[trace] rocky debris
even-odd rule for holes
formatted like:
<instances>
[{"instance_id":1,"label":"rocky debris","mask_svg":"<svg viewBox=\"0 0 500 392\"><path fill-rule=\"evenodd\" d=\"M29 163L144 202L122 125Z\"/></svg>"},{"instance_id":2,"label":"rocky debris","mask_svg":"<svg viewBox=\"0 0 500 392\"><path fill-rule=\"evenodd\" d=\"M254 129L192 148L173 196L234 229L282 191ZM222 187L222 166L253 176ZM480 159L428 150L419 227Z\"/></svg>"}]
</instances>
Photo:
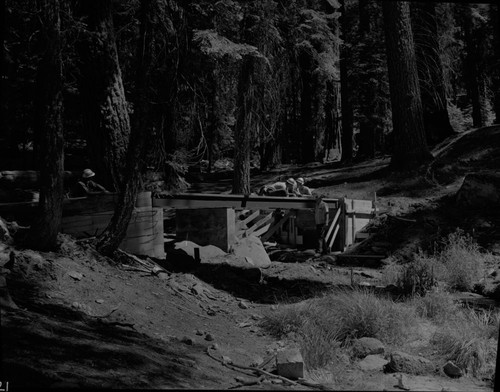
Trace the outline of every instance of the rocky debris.
<instances>
[{"instance_id":1,"label":"rocky debris","mask_svg":"<svg viewBox=\"0 0 500 392\"><path fill-rule=\"evenodd\" d=\"M359 358L363 358L369 355L384 354L385 350L385 347L381 341L377 339L369 337L365 337L358 339L354 342L353 347L353 352L355 356Z\"/></svg>"},{"instance_id":2,"label":"rocky debris","mask_svg":"<svg viewBox=\"0 0 500 392\"><path fill-rule=\"evenodd\" d=\"M458 378L462 376L463 374L462 370L456 365L453 362L449 361L444 365L443 370L445 374L452 378Z\"/></svg>"},{"instance_id":3,"label":"rocky debris","mask_svg":"<svg viewBox=\"0 0 500 392\"><path fill-rule=\"evenodd\" d=\"M75 271L71 271L67 273L72 278L79 281L80 280L83 278L83 274Z\"/></svg>"},{"instance_id":4,"label":"rocky debris","mask_svg":"<svg viewBox=\"0 0 500 392\"><path fill-rule=\"evenodd\" d=\"M249 307L249 306L246 302L242 301L241 300L238 304L238 306L242 309L248 309Z\"/></svg>"},{"instance_id":5,"label":"rocky debris","mask_svg":"<svg viewBox=\"0 0 500 392\"><path fill-rule=\"evenodd\" d=\"M200 330L196 330L195 334L199 336L203 336L204 334L204 332Z\"/></svg>"},{"instance_id":6,"label":"rocky debris","mask_svg":"<svg viewBox=\"0 0 500 392\"><path fill-rule=\"evenodd\" d=\"M187 336L183 336L181 340L181 342L187 345L194 345L194 341L195 342L193 338Z\"/></svg>"},{"instance_id":7,"label":"rocky debris","mask_svg":"<svg viewBox=\"0 0 500 392\"><path fill-rule=\"evenodd\" d=\"M8 290L7 285L6 279L4 276L0 275L0 307L4 308L13 309L18 309L18 307L14 302L11 297Z\"/></svg>"},{"instance_id":8,"label":"rocky debris","mask_svg":"<svg viewBox=\"0 0 500 392\"><path fill-rule=\"evenodd\" d=\"M397 380L397 384L393 386L395 387L404 390L410 390L410 389L407 384L407 381L405 375L401 374L397 374L399 375L396 375Z\"/></svg>"},{"instance_id":9,"label":"rocky debris","mask_svg":"<svg viewBox=\"0 0 500 392\"><path fill-rule=\"evenodd\" d=\"M277 367L277 374L281 376L292 380L302 378L304 377L304 362L301 354L298 349L293 348L291 349L286 349L282 351L278 352L276 361Z\"/></svg>"},{"instance_id":10,"label":"rocky debris","mask_svg":"<svg viewBox=\"0 0 500 392\"><path fill-rule=\"evenodd\" d=\"M6 223L0 218L0 240L5 241L9 241L11 240L11 236L8 228Z\"/></svg>"},{"instance_id":11,"label":"rocky debris","mask_svg":"<svg viewBox=\"0 0 500 392\"><path fill-rule=\"evenodd\" d=\"M500 205L500 174L494 173L471 173L466 175L461 187L457 193L456 200L458 206L470 208L480 208L491 207Z\"/></svg>"},{"instance_id":12,"label":"rocky debris","mask_svg":"<svg viewBox=\"0 0 500 392\"><path fill-rule=\"evenodd\" d=\"M418 356L411 355L400 351L396 351L390 354L390 361L385 365L384 370L386 372L400 372L412 374L423 374L432 373L435 371L435 367L433 363L427 359L422 357Z\"/></svg>"},{"instance_id":13,"label":"rocky debris","mask_svg":"<svg viewBox=\"0 0 500 392\"><path fill-rule=\"evenodd\" d=\"M214 340L214 336L212 334L208 333L206 334L204 339L207 341L212 341Z\"/></svg>"},{"instance_id":14,"label":"rocky debris","mask_svg":"<svg viewBox=\"0 0 500 392\"><path fill-rule=\"evenodd\" d=\"M364 371L384 370L383 369L384 367L389 361L378 355L368 355L362 360L357 364L360 369Z\"/></svg>"}]
</instances>

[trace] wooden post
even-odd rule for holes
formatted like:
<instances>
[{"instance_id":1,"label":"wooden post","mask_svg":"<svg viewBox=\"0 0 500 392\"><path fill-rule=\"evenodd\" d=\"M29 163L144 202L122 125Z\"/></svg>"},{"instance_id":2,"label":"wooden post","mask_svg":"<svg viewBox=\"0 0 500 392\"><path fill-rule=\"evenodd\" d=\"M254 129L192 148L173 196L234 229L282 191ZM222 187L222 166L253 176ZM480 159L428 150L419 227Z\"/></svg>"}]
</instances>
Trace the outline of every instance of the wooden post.
<instances>
[{"instance_id":1,"label":"wooden post","mask_svg":"<svg viewBox=\"0 0 500 392\"><path fill-rule=\"evenodd\" d=\"M339 208L341 208L341 219L339 223L341 228L340 249L338 249L342 252L344 252L346 244L346 236L347 222L346 215L345 200L343 197L339 202Z\"/></svg>"},{"instance_id":2,"label":"wooden post","mask_svg":"<svg viewBox=\"0 0 500 392\"><path fill-rule=\"evenodd\" d=\"M355 232L356 234L355 225L356 227L355 222L356 222L354 206L354 199L351 199L352 218L352 244L356 243L355 242Z\"/></svg>"},{"instance_id":3,"label":"wooden post","mask_svg":"<svg viewBox=\"0 0 500 392\"><path fill-rule=\"evenodd\" d=\"M377 195L375 190L374 194L374 198L373 203L374 213L376 217L378 215L377 206Z\"/></svg>"}]
</instances>

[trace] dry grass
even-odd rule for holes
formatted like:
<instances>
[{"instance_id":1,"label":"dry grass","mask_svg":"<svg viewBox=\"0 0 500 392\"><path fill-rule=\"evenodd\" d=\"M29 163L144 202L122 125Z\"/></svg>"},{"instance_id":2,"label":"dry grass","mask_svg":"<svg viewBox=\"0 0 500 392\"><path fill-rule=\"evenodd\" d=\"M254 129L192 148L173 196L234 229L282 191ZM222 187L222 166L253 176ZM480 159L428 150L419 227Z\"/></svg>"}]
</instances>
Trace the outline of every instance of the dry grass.
<instances>
[{"instance_id":1,"label":"dry grass","mask_svg":"<svg viewBox=\"0 0 500 392\"><path fill-rule=\"evenodd\" d=\"M494 370L496 356L497 340L500 315L491 311L483 311L479 312L470 309L466 309L455 314L456 315L442 323L434 335L431 341L435 346L440 354L447 360L451 360L466 372L476 377L488 376L491 377Z\"/></svg>"},{"instance_id":2,"label":"dry grass","mask_svg":"<svg viewBox=\"0 0 500 392\"><path fill-rule=\"evenodd\" d=\"M384 282L393 283L400 287L405 294L423 296L435 286L439 280L445 282L451 290L472 291L484 273L484 266L493 256L489 253L481 252L478 245L473 238L466 234L462 230L458 229L450 234L441 242L433 255L428 254L421 251L415 254L412 261L403 265L388 265L384 271Z\"/></svg>"},{"instance_id":3,"label":"dry grass","mask_svg":"<svg viewBox=\"0 0 500 392\"><path fill-rule=\"evenodd\" d=\"M446 321L451 317L456 314L459 308L452 295L448 292L432 291L423 296L416 296L411 299L410 303L416 310L419 316L438 323Z\"/></svg>"},{"instance_id":4,"label":"dry grass","mask_svg":"<svg viewBox=\"0 0 500 392\"><path fill-rule=\"evenodd\" d=\"M445 279L451 288L463 291L469 291L473 289L474 284L481 279L484 268L484 262L491 255L480 252L478 244L468 235L461 230L457 230L456 232L449 234L442 244L442 249L438 255L438 259L445 267L446 271Z\"/></svg>"},{"instance_id":5,"label":"dry grass","mask_svg":"<svg viewBox=\"0 0 500 392\"><path fill-rule=\"evenodd\" d=\"M401 303L396 303L387 298L381 298L366 290L356 290L352 291L342 291L333 293L295 305L285 305L266 317L262 326L280 338L285 336L292 337L299 341L304 359L308 369L317 369L333 362L343 354L342 350L354 339L362 337L375 337L386 343L393 344L403 342L413 331L416 319L416 314L413 308Z\"/></svg>"}]
</instances>

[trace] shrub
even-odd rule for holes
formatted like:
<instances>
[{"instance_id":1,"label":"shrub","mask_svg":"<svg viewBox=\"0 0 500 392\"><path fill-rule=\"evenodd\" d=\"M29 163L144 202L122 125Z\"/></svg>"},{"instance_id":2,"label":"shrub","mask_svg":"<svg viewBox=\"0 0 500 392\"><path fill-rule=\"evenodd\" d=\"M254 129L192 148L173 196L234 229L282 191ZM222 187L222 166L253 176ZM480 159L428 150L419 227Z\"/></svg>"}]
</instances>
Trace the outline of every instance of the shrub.
<instances>
[{"instance_id":1,"label":"shrub","mask_svg":"<svg viewBox=\"0 0 500 392\"><path fill-rule=\"evenodd\" d=\"M490 255L481 253L477 244L470 235L464 234L463 230L458 229L453 233L449 234L442 244L442 249L438 255L438 260L446 267L446 280L451 288L462 291L471 291L475 283L479 281L484 267L484 260Z\"/></svg>"},{"instance_id":2,"label":"shrub","mask_svg":"<svg viewBox=\"0 0 500 392\"><path fill-rule=\"evenodd\" d=\"M498 314L491 311L483 311L479 312L468 309L460 312L446 322L442 324L431 340L441 355L445 356L446 360L451 360L462 369L476 377L488 375L490 377L495 364L497 343L496 340L499 324L499 319Z\"/></svg>"},{"instance_id":3,"label":"shrub","mask_svg":"<svg viewBox=\"0 0 500 392\"><path fill-rule=\"evenodd\" d=\"M423 252L420 251L415 255L414 260L404 265L398 278L397 284L402 290L404 294L411 295L418 295L423 296L428 291L432 289L437 284L436 275L441 266L439 264L434 258L426 256Z\"/></svg>"}]
</instances>

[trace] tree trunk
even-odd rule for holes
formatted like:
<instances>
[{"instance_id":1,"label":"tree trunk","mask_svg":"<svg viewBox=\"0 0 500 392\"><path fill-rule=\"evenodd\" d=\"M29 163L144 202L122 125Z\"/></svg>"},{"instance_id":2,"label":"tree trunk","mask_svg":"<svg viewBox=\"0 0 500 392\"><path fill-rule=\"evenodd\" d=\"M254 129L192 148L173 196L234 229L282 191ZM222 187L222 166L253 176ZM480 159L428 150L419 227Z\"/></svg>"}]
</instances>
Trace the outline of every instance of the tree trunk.
<instances>
[{"instance_id":1,"label":"tree trunk","mask_svg":"<svg viewBox=\"0 0 500 392\"><path fill-rule=\"evenodd\" d=\"M251 194L250 181L250 160L251 140L253 132L253 117L252 109L254 105L254 94L252 91L254 64L255 59L250 55L245 55L242 60L242 64L238 86L238 109L237 120L234 135L234 173L232 194Z\"/></svg>"},{"instance_id":2,"label":"tree trunk","mask_svg":"<svg viewBox=\"0 0 500 392\"><path fill-rule=\"evenodd\" d=\"M153 61L153 48L155 44L155 32L160 36L160 31L154 31L152 20L158 12L157 1L153 0L141 0L140 13L140 31L138 45L137 59L138 63L136 73L135 108L132 120L132 128L130 136L130 141L127 151L125 175L120 187L117 205L109 224L97 241L96 247L102 254L111 255L115 252L126 235L127 230L141 185L142 176L146 168L146 157L154 136L152 124L148 120L150 116L150 112L148 88L151 81L151 69Z\"/></svg>"},{"instance_id":3,"label":"tree trunk","mask_svg":"<svg viewBox=\"0 0 500 392\"><path fill-rule=\"evenodd\" d=\"M313 78L311 74L313 67L311 54L304 50L299 55L299 63L302 86L300 94L300 117L302 133L301 134L301 149L300 158L302 163L306 163L314 161L315 155L314 131L313 116L313 110L312 108L314 99L313 94Z\"/></svg>"},{"instance_id":4,"label":"tree trunk","mask_svg":"<svg viewBox=\"0 0 500 392\"><path fill-rule=\"evenodd\" d=\"M436 4L433 2L417 2L411 4L412 30L413 28L418 73L424 117L424 125L426 133L427 143L434 144L455 133L450 123L447 107L446 89L442 63L440 55L436 9Z\"/></svg>"},{"instance_id":5,"label":"tree trunk","mask_svg":"<svg viewBox=\"0 0 500 392\"><path fill-rule=\"evenodd\" d=\"M63 148L64 144L62 120L63 103L62 96L62 72L60 18L60 7L59 0L44 0L40 2L41 29L43 54L39 65L37 79L35 129L38 137L41 155L39 160L40 174L40 196L38 209L26 239L26 245L33 249L46 250L54 250L57 246L57 236L61 226L63 198L63 161L64 155Z\"/></svg>"},{"instance_id":6,"label":"tree trunk","mask_svg":"<svg viewBox=\"0 0 500 392\"><path fill-rule=\"evenodd\" d=\"M93 168L97 173L102 182L110 189L119 189L123 179L123 173L127 147L130 133L130 124L127 105L118 58L112 14L112 0L103 0L98 3L81 0L80 7L88 28L85 38L77 45L82 63L81 68L80 89L85 110L83 119L87 137L87 142Z\"/></svg>"},{"instance_id":7,"label":"tree trunk","mask_svg":"<svg viewBox=\"0 0 500 392\"><path fill-rule=\"evenodd\" d=\"M432 158L426 143L422 109L411 26L409 14L409 4L404 2L383 1L384 26L386 41L388 69L389 75L394 140L393 153L391 161L392 170L404 170L416 168Z\"/></svg>"},{"instance_id":8,"label":"tree trunk","mask_svg":"<svg viewBox=\"0 0 500 392\"><path fill-rule=\"evenodd\" d=\"M358 156L366 158L374 158L378 147L377 142L381 137L377 134L382 132L381 120L380 116L377 112L376 100L379 99L379 90L380 76L377 69L372 66L365 66L366 72L361 75L363 83L359 92L360 112L360 116ZM373 36L377 30L375 23L376 19L376 5L374 0L359 0L359 28L360 42L364 43L360 50L360 59L363 64L372 64L377 54L377 47L372 44L374 43Z\"/></svg>"},{"instance_id":9,"label":"tree trunk","mask_svg":"<svg viewBox=\"0 0 500 392\"><path fill-rule=\"evenodd\" d=\"M467 88L469 97L472 103L472 118L474 127L481 127L487 125L487 108L486 85L486 77L484 68L485 52L486 49L484 45L487 40L486 33L486 29L482 21L478 21L479 26L475 27L472 5L468 4L460 4L463 19L464 29L464 36L466 51L465 70L464 75L467 81Z\"/></svg>"},{"instance_id":10,"label":"tree trunk","mask_svg":"<svg viewBox=\"0 0 500 392\"><path fill-rule=\"evenodd\" d=\"M500 125L500 7L497 2L496 6L495 4L490 6L492 24L493 28L493 33L494 57L492 69L493 76L492 77L493 101L493 110L495 114L495 123Z\"/></svg>"},{"instance_id":11,"label":"tree trunk","mask_svg":"<svg viewBox=\"0 0 500 392\"><path fill-rule=\"evenodd\" d=\"M353 114L351 88L349 81L348 69L347 69L350 58L349 46L347 44L346 40L348 25L346 15L345 0L340 1L341 6L340 10L341 14L340 18L341 26L341 30L343 43L340 48L340 73L341 83L340 87L341 91L341 105L342 135L341 139L342 147L342 151L341 162L348 162L352 160L353 156Z\"/></svg>"}]
</instances>

